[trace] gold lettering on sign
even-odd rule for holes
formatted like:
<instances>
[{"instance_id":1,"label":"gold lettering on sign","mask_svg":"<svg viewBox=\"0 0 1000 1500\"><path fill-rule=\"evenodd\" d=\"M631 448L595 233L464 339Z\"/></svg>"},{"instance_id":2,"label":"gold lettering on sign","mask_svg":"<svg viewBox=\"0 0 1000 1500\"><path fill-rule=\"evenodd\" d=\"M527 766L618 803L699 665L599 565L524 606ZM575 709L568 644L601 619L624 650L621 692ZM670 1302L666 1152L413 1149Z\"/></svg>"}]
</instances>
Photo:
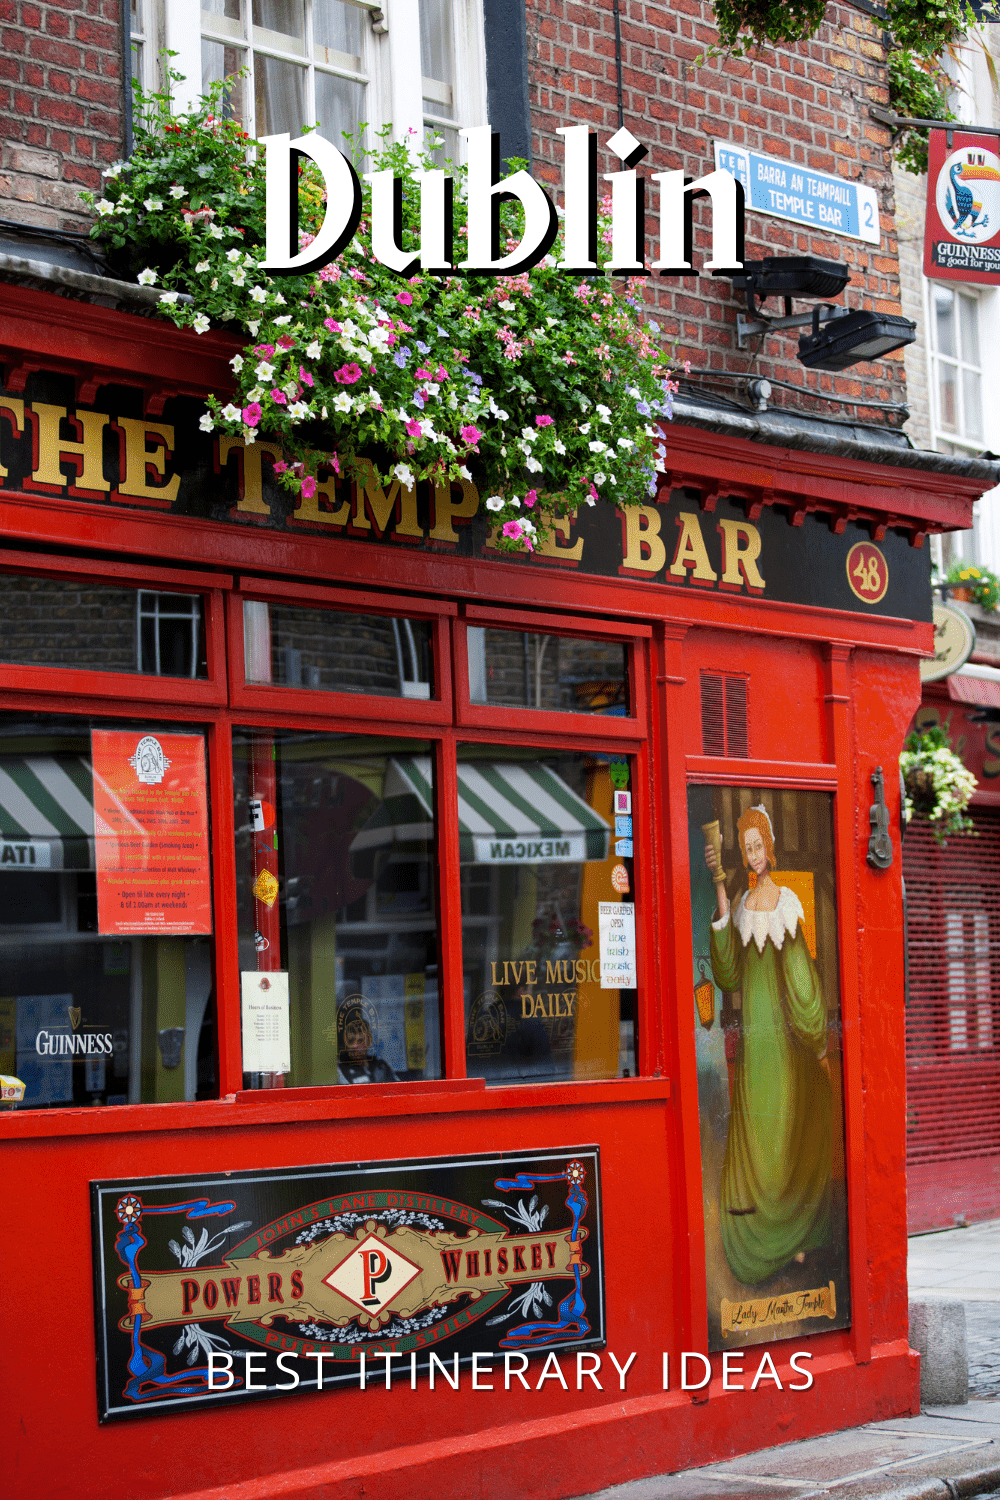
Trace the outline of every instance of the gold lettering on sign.
<instances>
[{"instance_id":1,"label":"gold lettering on sign","mask_svg":"<svg viewBox=\"0 0 1000 1500\"><path fill-rule=\"evenodd\" d=\"M669 571L672 576L684 578L690 568L692 582L708 583L717 581L717 575L711 567L697 515L690 512L680 512L675 518L680 531L677 547Z\"/></svg>"},{"instance_id":2,"label":"gold lettering on sign","mask_svg":"<svg viewBox=\"0 0 1000 1500\"><path fill-rule=\"evenodd\" d=\"M721 1299L721 1322L723 1335L734 1334L757 1328L776 1326L812 1318L826 1318L832 1321L837 1316L835 1283L831 1280L827 1286L815 1289L789 1292L773 1296L743 1301L732 1301L726 1298Z\"/></svg>"},{"instance_id":3,"label":"gold lettering on sign","mask_svg":"<svg viewBox=\"0 0 1000 1500\"><path fill-rule=\"evenodd\" d=\"M239 470L239 498L236 506L231 509L236 513L270 516L270 507L265 503L263 495L262 472L263 456L267 455L273 463L281 458L281 448L276 444L259 441L248 446L239 437L223 435L218 440L220 470L225 468L231 453L236 453Z\"/></svg>"},{"instance_id":4,"label":"gold lettering on sign","mask_svg":"<svg viewBox=\"0 0 1000 1500\"><path fill-rule=\"evenodd\" d=\"M23 432L24 420L24 403L22 399L5 396L0 396L0 414L6 415L13 429L14 438L20 438ZM0 462L0 478L8 478L8 470Z\"/></svg>"},{"instance_id":5,"label":"gold lettering on sign","mask_svg":"<svg viewBox=\"0 0 1000 1500\"><path fill-rule=\"evenodd\" d=\"M180 474L167 477L167 462L171 458L175 440L174 425L118 416L115 420L123 438L122 471L118 489L120 495L171 504L176 500L180 485ZM162 484L149 484L150 472L167 481Z\"/></svg>"},{"instance_id":6,"label":"gold lettering on sign","mask_svg":"<svg viewBox=\"0 0 1000 1500\"><path fill-rule=\"evenodd\" d=\"M387 495L379 483L372 463L366 459L360 459L356 461L357 475L353 527L359 530L372 530L372 521L379 539L385 534L398 505L399 518L392 534L396 537L410 537L423 540L423 531L417 520L415 487L403 487L397 478L391 482ZM478 508L478 492L475 502Z\"/></svg>"},{"instance_id":7,"label":"gold lettering on sign","mask_svg":"<svg viewBox=\"0 0 1000 1500\"><path fill-rule=\"evenodd\" d=\"M576 519L575 509L570 515L555 517L551 520L552 532L545 540L536 544L535 551L537 556L558 559L564 561L579 562L582 558L584 539L580 537L573 545L569 545L571 521ZM560 543L559 538L563 538L566 544Z\"/></svg>"},{"instance_id":8,"label":"gold lettering on sign","mask_svg":"<svg viewBox=\"0 0 1000 1500\"><path fill-rule=\"evenodd\" d=\"M747 522L723 519L719 521L717 526L722 542L722 587L741 588L744 578L749 589L763 592L765 583L755 562L761 553L762 539L757 527ZM741 548L741 541L746 543Z\"/></svg>"},{"instance_id":9,"label":"gold lettering on sign","mask_svg":"<svg viewBox=\"0 0 1000 1500\"><path fill-rule=\"evenodd\" d=\"M657 573L665 566L666 552L660 536L660 516L656 507L640 505L621 508L621 513L624 519L626 543L623 569Z\"/></svg>"},{"instance_id":10,"label":"gold lettering on sign","mask_svg":"<svg viewBox=\"0 0 1000 1500\"><path fill-rule=\"evenodd\" d=\"M70 486L71 491L88 491L92 493L108 493L112 487L103 474L103 433L110 419L107 415L83 410L71 416L66 408L33 401L29 408L37 425L37 466L30 477L32 486L62 489L67 483L59 465L64 459L73 462L77 471L75 483ZM73 423L79 437L77 441L62 439L59 427L64 419Z\"/></svg>"},{"instance_id":11,"label":"gold lettering on sign","mask_svg":"<svg viewBox=\"0 0 1000 1500\"><path fill-rule=\"evenodd\" d=\"M340 526L346 525L350 517L350 499L345 499L337 506L336 501L336 481L332 474L325 480L317 480L315 493L310 497L300 492L293 519L322 524ZM321 508L321 501L325 502L325 508Z\"/></svg>"},{"instance_id":12,"label":"gold lettering on sign","mask_svg":"<svg viewBox=\"0 0 1000 1500\"><path fill-rule=\"evenodd\" d=\"M475 485L464 479L457 482L461 489L461 499L455 502L453 498L453 488L451 484L435 485L433 489L433 520L429 536L431 541L457 545L459 538L453 524L454 519L469 520L475 515L479 507L479 493Z\"/></svg>"}]
</instances>

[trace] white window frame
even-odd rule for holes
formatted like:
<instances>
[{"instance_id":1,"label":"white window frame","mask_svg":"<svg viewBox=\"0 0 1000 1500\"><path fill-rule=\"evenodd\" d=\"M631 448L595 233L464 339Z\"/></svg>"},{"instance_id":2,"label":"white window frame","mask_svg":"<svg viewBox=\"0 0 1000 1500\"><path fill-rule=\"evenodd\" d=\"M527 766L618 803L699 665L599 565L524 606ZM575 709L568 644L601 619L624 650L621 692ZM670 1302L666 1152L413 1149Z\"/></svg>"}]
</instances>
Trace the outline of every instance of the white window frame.
<instances>
[{"instance_id":1,"label":"white window frame","mask_svg":"<svg viewBox=\"0 0 1000 1500\"><path fill-rule=\"evenodd\" d=\"M328 70L367 84L366 119L370 134L391 122L396 140L422 142L425 122L423 103L424 85L419 69L413 68L413 59L420 57L420 0L346 0L366 12L372 24L362 26L363 48L361 72L332 64ZM202 92L201 36L216 43L256 50L307 67L307 111L314 109L314 58L269 46L267 35L251 25L252 0L240 0L241 22L201 13L201 0L165 0L164 45L177 54L171 61L172 68L184 75L184 83L173 88L176 110L189 108ZM457 130L487 123L485 50L482 0L452 0L453 41L455 52L454 120L430 117L433 127ZM252 74L244 83L244 127L255 137L254 94ZM307 0L307 17L321 0ZM307 49L311 22L307 19Z\"/></svg>"},{"instance_id":2,"label":"white window frame","mask_svg":"<svg viewBox=\"0 0 1000 1500\"><path fill-rule=\"evenodd\" d=\"M928 335L929 373L932 445L939 452L946 443L973 456L985 448L985 401L986 376L982 360L984 339L981 298L976 285L954 282L936 282L924 277L925 319ZM940 287L951 293L956 299L955 331L957 352L955 356L941 354L936 345L937 328L934 307L934 293ZM940 386L938 375L940 362L952 366L956 373L956 431L945 428L940 408ZM963 357L961 319L957 309L958 300L961 296L974 304L979 350L979 364ZM965 371L975 372L980 378L980 417L981 433L977 436L968 435L966 429L963 375Z\"/></svg>"}]
</instances>

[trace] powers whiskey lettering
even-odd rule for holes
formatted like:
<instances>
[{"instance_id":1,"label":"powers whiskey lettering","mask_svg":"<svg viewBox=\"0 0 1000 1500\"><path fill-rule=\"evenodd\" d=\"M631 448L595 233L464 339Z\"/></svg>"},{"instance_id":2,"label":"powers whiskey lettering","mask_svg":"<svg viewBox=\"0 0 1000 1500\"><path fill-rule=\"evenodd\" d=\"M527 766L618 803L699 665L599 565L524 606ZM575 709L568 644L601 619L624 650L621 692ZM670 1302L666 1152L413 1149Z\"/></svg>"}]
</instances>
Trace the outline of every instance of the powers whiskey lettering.
<instances>
[{"instance_id":1,"label":"powers whiskey lettering","mask_svg":"<svg viewBox=\"0 0 1000 1500\"><path fill-rule=\"evenodd\" d=\"M29 375L24 396L0 393L0 492L17 491L44 504L47 498L136 509L308 535L480 557L498 557L485 507L471 481L405 487L397 480L381 485L370 462L355 480L322 473L314 496L295 496L279 486L273 472L282 450L275 444L201 432L201 403L179 396L163 403L171 421L144 417L138 392L106 386L107 410L98 411L71 404L71 384L60 376ZM874 543L867 526L848 520L837 534L827 517L800 507L765 506L751 522L742 503L718 497L703 509L695 492L661 489L656 502L617 511L604 503L556 521L553 535L529 558L512 560L515 566L570 568L588 574L645 580L672 587L916 619L930 619L929 557L902 532L890 529ZM887 583L877 598L850 587L846 564L851 549L863 543L879 561Z\"/></svg>"},{"instance_id":2,"label":"powers whiskey lettering","mask_svg":"<svg viewBox=\"0 0 1000 1500\"><path fill-rule=\"evenodd\" d=\"M427 1370L431 1354L452 1366L478 1353L589 1348L604 1343L604 1296L598 1147L533 1155L449 1158L240 1175L91 1183L101 1419L252 1395L358 1384L363 1366L390 1356L413 1356L415 1369Z\"/></svg>"}]
</instances>

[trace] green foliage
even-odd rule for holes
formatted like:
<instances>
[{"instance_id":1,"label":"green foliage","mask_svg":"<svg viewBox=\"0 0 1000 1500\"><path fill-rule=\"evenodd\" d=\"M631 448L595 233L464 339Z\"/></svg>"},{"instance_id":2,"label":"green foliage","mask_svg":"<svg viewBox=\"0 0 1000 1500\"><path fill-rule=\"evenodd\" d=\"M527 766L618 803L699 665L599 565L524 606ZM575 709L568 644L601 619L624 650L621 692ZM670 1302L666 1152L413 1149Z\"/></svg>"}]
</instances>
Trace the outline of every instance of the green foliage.
<instances>
[{"instance_id":1,"label":"green foliage","mask_svg":"<svg viewBox=\"0 0 1000 1500\"><path fill-rule=\"evenodd\" d=\"M1000 598L1000 578L987 568L974 565L958 560L952 564L946 576L946 582L956 588L967 590L975 603L988 612L996 612Z\"/></svg>"},{"instance_id":2,"label":"green foliage","mask_svg":"<svg viewBox=\"0 0 1000 1500\"><path fill-rule=\"evenodd\" d=\"M669 414L675 385L642 319L642 282L573 277L556 269L560 245L529 273L510 277L415 274L404 281L373 258L370 242L370 188L365 184L361 227L339 259L315 273L270 278L261 268L265 235L263 154L226 115L226 87L216 84L192 112L174 116L167 94L141 95L133 158L108 170L93 235L104 242L123 273L164 288L160 305L176 324L201 333L221 324L249 340L232 362L238 395L211 397L201 428L280 443L284 456L275 467L284 486L313 503L325 472L370 477L369 461L383 484L475 482L485 497L501 551L529 551L551 532L553 520L602 498L615 505L637 504L653 492L666 455L655 421ZM371 154L347 137L359 172L389 170L402 180L402 247L418 249L420 192L415 173L438 164L390 141L388 129ZM320 229L326 207L320 175L311 162L299 169L299 223L303 246ZM455 168L454 236L459 254L466 231L463 171ZM504 205L502 229L513 249L520 223L514 206ZM609 199L603 208L598 258L609 259Z\"/></svg>"},{"instance_id":3,"label":"green foliage","mask_svg":"<svg viewBox=\"0 0 1000 1500\"><path fill-rule=\"evenodd\" d=\"M715 12L721 49L734 55L742 55L748 45L758 49L768 45L799 42L814 36L823 19L826 0L715 0Z\"/></svg>"},{"instance_id":4,"label":"green foliage","mask_svg":"<svg viewBox=\"0 0 1000 1500\"><path fill-rule=\"evenodd\" d=\"M949 104L950 79L933 59L925 59L913 51L890 52L888 63L890 106L900 117L942 119L955 119ZM927 171L929 132L928 128L911 128L902 133L896 149L897 159L901 166L918 175Z\"/></svg>"}]
</instances>

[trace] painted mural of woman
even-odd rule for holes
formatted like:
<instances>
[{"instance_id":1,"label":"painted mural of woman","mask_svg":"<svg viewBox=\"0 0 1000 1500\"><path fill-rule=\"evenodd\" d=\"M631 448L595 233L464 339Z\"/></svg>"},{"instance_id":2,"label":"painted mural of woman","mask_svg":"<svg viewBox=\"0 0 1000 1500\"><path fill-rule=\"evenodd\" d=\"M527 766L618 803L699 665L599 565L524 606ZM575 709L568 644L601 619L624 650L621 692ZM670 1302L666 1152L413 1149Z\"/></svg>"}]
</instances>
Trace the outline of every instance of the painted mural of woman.
<instances>
[{"instance_id":1,"label":"painted mural of woman","mask_svg":"<svg viewBox=\"0 0 1000 1500\"><path fill-rule=\"evenodd\" d=\"M711 965L716 984L725 991L742 991L742 1021L734 1072L730 1119L720 1187L721 1233L728 1265L741 1283L754 1286L828 1241L830 1230L832 1096L827 1050L827 1013L818 975L803 934L804 912L796 893L770 878L775 864L772 824L764 806L749 808L738 821L738 842L750 883L731 909L723 883L717 885L719 915L710 932ZM717 851L706 845L705 860L713 876L720 870Z\"/></svg>"}]
</instances>

